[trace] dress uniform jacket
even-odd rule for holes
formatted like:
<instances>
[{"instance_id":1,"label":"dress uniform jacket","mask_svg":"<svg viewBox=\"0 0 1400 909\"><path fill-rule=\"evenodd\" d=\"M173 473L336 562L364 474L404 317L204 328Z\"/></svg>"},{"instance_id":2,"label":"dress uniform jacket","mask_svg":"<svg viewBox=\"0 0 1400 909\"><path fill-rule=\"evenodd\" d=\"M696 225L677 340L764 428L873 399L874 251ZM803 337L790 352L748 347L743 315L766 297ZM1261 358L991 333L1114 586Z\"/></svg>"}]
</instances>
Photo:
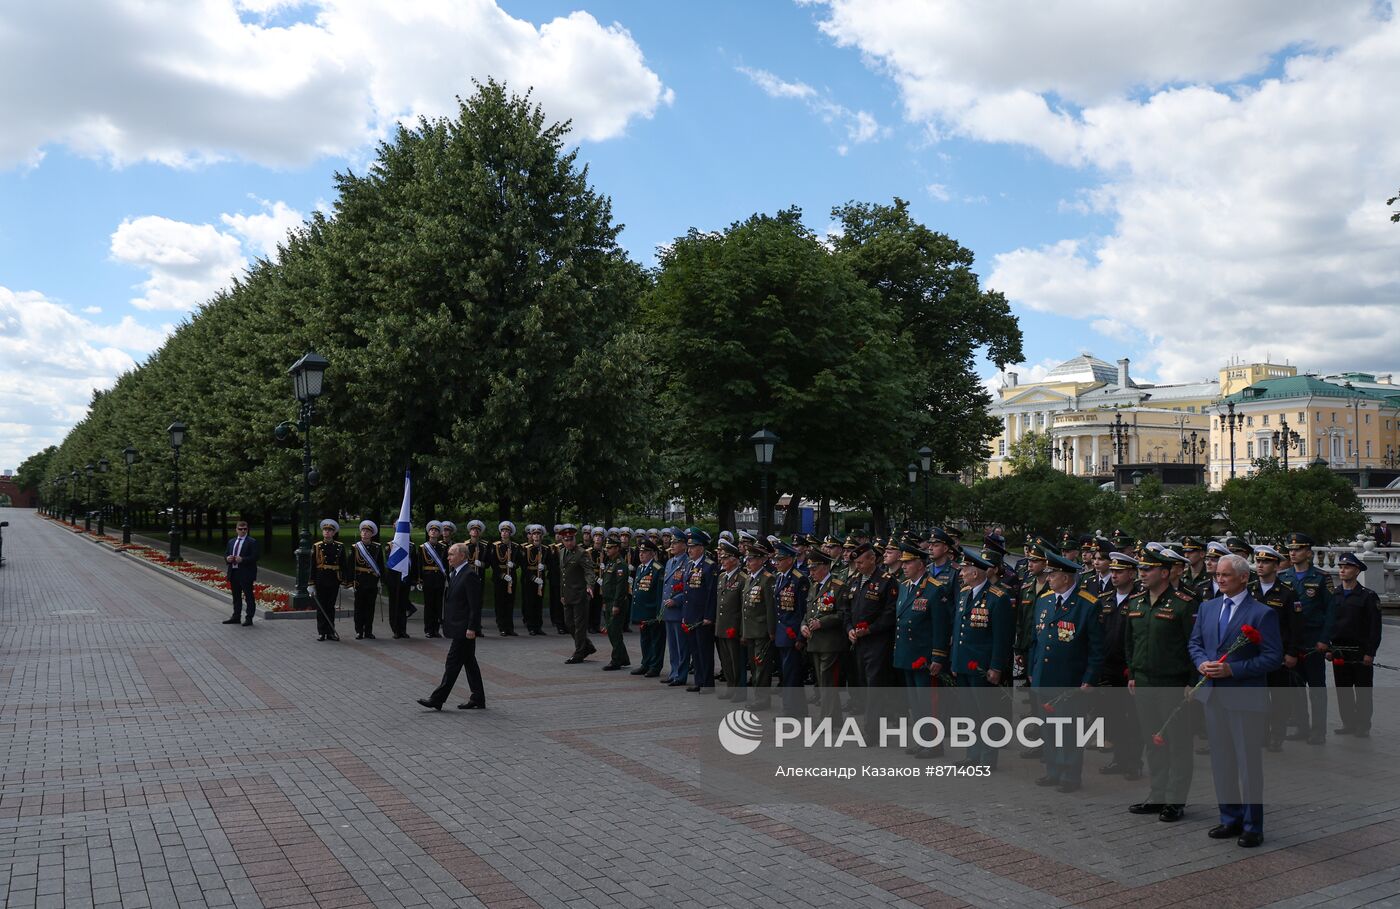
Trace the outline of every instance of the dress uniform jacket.
<instances>
[{"instance_id":1,"label":"dress uniform jacket","mask_svg":"<svg viewBox=\"0 0 1400 909\"><path fill-rule=\"evenodd\" d=\"M939 604L941 588L925 573L916 580L903 582L900 586L896 607L896 629L893 653L893 666L902 670L915 670L914 663L922 661L918 668L924 670L933 659L935 614Z\"/></svg>"},{"instance_id":2,"label":"dress uniform jacket","mask_svg":"<svg viewBox=\"0 0 1400 909\"><path fill-rule=\"evenodd\" d=\"M1382 631L1381 612L1376 592L1359 584L1349 591L1339 585L1332 593L1328 620L1322 634L1322 641L1339 650L1346 649L1345 658L1349 661L1355 661L1364 656L1375 657L1380 643Z\"/></svg>"},{"instance_id":3,"label":"dress uniform jacket","mask_svg":"<svg viewBox=\"0 0 1400 909\"><path fill-rule=\"evenodd\" d=\"M434 543L425 541L417 546L418 580L425 591L432 589L440 591L445 588L448 568L446 546L440 542Z\"/></svg>"},{"instance_id":4,"label":"dress uniform jacket","mask_svg":"<svg viewBox=\"0 0 1400 909\"><path fill-rule=\"evenodd\" d=\"M377 540L366 543L358 541L346 548L344 572L348 576L350 585L357 591L373 589L376 593L384 570L382 546ZM361 551L362 547L369 555L368 561Z\"/></svg>"},{"instance_id":5,"label":"dress uniform jacket","mask_svg":"<svg viewBox=\"0 0 1400 909\"><path fill-rule=\"evenodd\" d=\"M810 589L810 578L799 569L793 566L789 571L778 573L774 578L773 595L776 613L775 645L779 648L789 648L801 641L800 631L808 606L808 593Z\"/></svg>"},{"instance_id":6,"label":"dress uniform jacket","mask_svg":"<svg viewBox=\"0 0 1400 909\"><path fill-rule=\"evenodd\" d=\"M975 593L965 587L958 598L952 637L951 664L953 673L962 674L999 670L1005 677L1011 669L1012 648L1015 632L1013 604L1009 592L1001 586L988 581ZM978 669L970 670L969 665L976 662Z\"/></svg>"},{"instance_id":7,"label":"dress uniform jacket","mask_svg":"<svg viewBox=\"0 0 1400 909\"><path fill-rule=\"evenodd\" d=\"M687 565L684 571L684 588L682 594L681 620L686 625L693 628L706 620L714 622L716 618L717 567L712 557L707 553Z\"/></svg>"},{"instance_id":8,"label":"dress uniform jacket","mask_svg":"<svg viewBox=\"0 0 1400 909\"><path fill-rule=\"evenodd\" d=\"M1293 586L1276 577L1275 582L1268 592L1263 593L1261 582L1257 579L1249 583L1248 588L1250 595L1278 613L1282 641L1285 655L1296 654L1303 650L1303 611Z\"/></svg>"},{"instance_id":9,"label":"dress uniform jacket","mask_svg":"<svg viewBox=\"0 0 1400 909\"><path fill-rule=\"evenodd\" d=\"M1175 687L1187 685L1197 674L1196 666L1192 663L1188 647L1199 604L1190 591L1167 588L1155 602L1148 591L1141 591L1127 601L1126 652L1130 679L1137 684L1152 687Z\"/></svg>"},{"instance_id":10,"label":"dress uniform jacket","mask_svg":"<svg viewBox=\"0 0 1400 909\"><path fill-rule=\"evenodd\" d=\"M1104 685L1121 686L1127 682L1127 630L1129 605L1135 596L1132 592L1119 604L1117 590L1111 587L1107 592L1099 595L1099 620L1102 624L1104 658L1099 683Z\"/></svg>"},{"instance_id":11,"label":"dress uniform jacket","mask_svg":"<svg viewBox=\"0 0 1400 909\"><path fill-rule=\"evenodd\" d=\"M685 570L689 561L688 556L684 553L668 558L664 571L663 596L663 617L666 622L682 622L682 614L686 579Z\"/></svg>"},{"instance_id":12,"label":"dress uniform jacket","mask_svg":"<svg viewBox=\"0 0 1400 909\"><path fill-rule=\"evenodd\" d=\"M632 622L653 622L661 620L662 585L663 571L654 558L652 561L638 565L634 575L630 618Z\"/></svg>"},{"instance_id":13,"label":"dress uniform jacket","mask_svg":"<svg viewBox=\"0 0 1400 909\"><path fill-rule=\"evenodd\" d=\"M1030 651L1032 686L1039 688L1073 688L1097 682L1103 661L1103 629L1097 618L1099 603L1095 596L1077 586L1066 594L1063 605L1057 605L1058 595L1049 590L1037 600L1034 637Z\"/></svg>"},{"instance_id":14,"label":"dress uniform jacket","mask_svg":"<svg viewBox=\"0 0 1400 909\"><path fill-rule=\"evenodd\" d=\"M844 582L833 575L828 575L823 581L814 584L809 593L806 623L810 631L806 647L810 653L841 653L849 650L849 640L845 625L845 611L848 607L846 599Z\"/></svg>"},{"instance_id":15,"label":"dress uniform jacket","mask_svg":"<svg viewBox=\"0 0 1400 909\"><path fill-rule=\"evenodd\" d=\"M867 625L870 637L890 636L894 634L896 625L896 607L899 595L899 586L877 568L869 578L859 575L853 576L849 585L850 608L847 618L849 623L848 632L863 624Z\"/></svg>"},{"instance_id":16,"label":"dress uniform jacket","mask_svg":"<svg viewBox=\"0 0 1400 909\"><path fill-rule=\"evenodd\" d=\"M717 583L716 637L722 640L738 638L742 637L744 594L747 578L746 572L740 567L736 567L731 573L720 573Z\"/></svg>"},{"instance_id":17,"label":"dress uniform jacket","mask_svg":"<svg viewBox=\"0 0 1400 909\"><path fill-rule=\"evenodd\" d=\"M742 636L746 639L771 639L777 634L777 621L774 596L775 577L771 568L765 566L758 571L747 576L743 592Z\"/></svg>"},{"instance_id":18,"label":"dress uniform jacket","mask_svg":"<svg viewBox=\"0 0 1400 909\"><path fill-rule=\"evenodd\" d=\"M1312 651L1318 642L1323 640L1332 590L1330 577L1314 565L1309 565L1305 571L1300 573L1292 566L1278 573L1278 583L1286 584L1293 587L1301 609L1301 635L1298 641L1298 652Z\"/></svg>"},{"instance_id":19,"label":"dress uniform jacket","mask_svg":"<svg viewBox=\"0 0 1400 909\"><path fill-rule=\"evenodd\" d=\"M578 546L571 550L561 546L559 553L561 601L565 603L576 604L586 602L595 579L595 568L590 554Z\"/></svg>"},{"instance_id":20,"label":"dress uniform jacket","mask_svg":"<svg viewBox=\"0 0 1400 909\"><path fill-rule=\"evenodd\" d=\"M337 540L326 541L321 539L313 544L313 583L318 586L341 585L344 570L345 552L344 544Z\"/></svg>"},{"instance_id":21,"label":"dress uniform jacket","mask_svg":"<svg viewBox=\"0 0 1400 909\"><path fill-rule=\"evenodd\" d=\"M627 621L629 609L629 570L625 558L620 557L604 562L600 575L602 587L602 594L605 611L604 622L612 621L612 609L619 609L620 621Z\"/></svg>"}]
</instances>

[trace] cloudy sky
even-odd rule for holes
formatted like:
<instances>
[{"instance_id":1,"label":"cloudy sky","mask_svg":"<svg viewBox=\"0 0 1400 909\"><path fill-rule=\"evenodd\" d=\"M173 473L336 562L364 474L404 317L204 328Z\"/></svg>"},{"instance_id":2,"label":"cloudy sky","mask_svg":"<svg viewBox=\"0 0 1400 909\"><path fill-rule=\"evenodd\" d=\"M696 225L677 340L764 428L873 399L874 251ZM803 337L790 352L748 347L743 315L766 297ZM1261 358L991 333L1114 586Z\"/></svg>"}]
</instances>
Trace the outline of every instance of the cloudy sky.
<instances>
[{"instance_id":1,"label":"cloudy sky","mask_svg":"<svg viewBox=\"0 0 1400 909\"><path fill-rule=\"evenodd\" d=\"M718 228L755 212L802 205L813 229L828 229L830 207L848 200L910 199L918 218L969 245L985 282L1012 299L1026 334L1026 378L1084 349L1108 360L1130 355L1137 378L1170 382L1208 377L1230 356L1290 361L1308 369L1400 370L1400 226L1389 223L1385 200L1400 188L1400 122L1392 99L1400 78L1400 26L1389 3L1366 0L1165 0L1139 5L1112 0L732 0L691 3L444 0L33 0L0 5L0 468L11 467L80 420L92 392L147 356L190 310L258 257L273 255L285 230L332 197L334 172L365 167L375 141L402 118L448 113L474 79L492 75L534 92L553 118L569 117L596 187L613 197L625 244L640 261L689 227Z\"/></svg>"}]
</instances>

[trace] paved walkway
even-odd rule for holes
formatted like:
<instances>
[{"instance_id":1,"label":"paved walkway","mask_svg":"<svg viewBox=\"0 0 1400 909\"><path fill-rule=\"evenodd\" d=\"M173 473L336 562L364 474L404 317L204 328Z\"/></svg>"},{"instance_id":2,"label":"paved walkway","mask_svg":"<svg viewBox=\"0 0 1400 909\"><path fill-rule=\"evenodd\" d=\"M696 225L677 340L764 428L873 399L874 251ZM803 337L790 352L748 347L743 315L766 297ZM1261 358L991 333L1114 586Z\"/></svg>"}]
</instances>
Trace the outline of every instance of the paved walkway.
<instances>
[{"instance_id":1,"label":"paved walkway","mask_svg":"<svg viewBox=\"0 0 1400 909\"><path fill-rule=\"evenodd\" d=\"M1128 817L1121 808L1143 794L1136 785L1087 773L1086 787L1100 794L1053 813L1027 807L1020 795L1030 762L1017 762L980 810L907 803L737 803L702 780L694 745L714 728L693 705L700 698L624 673L599 673L600 661L566 667L567 640L553 635L482 641L489 710L433 713L415 706L439 676L445 642L415 639L316 644L311 623L291 621L222 626L228 607L27 512L6 510L6 565L0 573L0 898L4 906L489 906L926 906L1356 906L1400 903L1400 812L1394 702L1379 703L1376 735L1366 742L1335 740L1309 757L1354 770L1372 795L1274 812L1265 849L1249 851L1205 839L1210 810L1193 807L1187 821L1172 826Z\"/></svg>"}]
</instances>

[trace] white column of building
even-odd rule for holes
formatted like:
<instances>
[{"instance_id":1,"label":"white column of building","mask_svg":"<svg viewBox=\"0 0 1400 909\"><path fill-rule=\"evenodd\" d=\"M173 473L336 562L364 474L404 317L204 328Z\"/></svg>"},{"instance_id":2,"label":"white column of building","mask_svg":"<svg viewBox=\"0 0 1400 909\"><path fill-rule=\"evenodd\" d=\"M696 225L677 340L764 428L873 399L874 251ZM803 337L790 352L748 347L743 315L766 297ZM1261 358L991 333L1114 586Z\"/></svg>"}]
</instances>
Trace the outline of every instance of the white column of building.
<instances>
[{"instance_id":1,"label":"white column of building","mask_svg":"<svg viewBox=\"0 0 1400 909\"><path fill-rule=\"evenodd\" d=\"M1091 473L1098 474L1100 462L1099 447L1099 435L1095 432L1091 437L1092 444L1091 453L1091 462L1092 468Z\"/></svg>"}]
</instances>

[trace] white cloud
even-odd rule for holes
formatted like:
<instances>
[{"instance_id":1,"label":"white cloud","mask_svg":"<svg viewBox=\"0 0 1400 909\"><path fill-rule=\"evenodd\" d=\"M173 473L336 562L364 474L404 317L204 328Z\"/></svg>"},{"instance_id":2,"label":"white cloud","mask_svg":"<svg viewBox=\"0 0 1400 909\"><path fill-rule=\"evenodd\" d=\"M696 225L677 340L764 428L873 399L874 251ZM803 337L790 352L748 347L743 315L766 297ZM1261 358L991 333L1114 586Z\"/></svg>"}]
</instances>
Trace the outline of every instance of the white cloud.
<instances>
[{"instance_id":1,"label":"white cloud","mask_svg":"<svg viewBox=\"0 0 1400 909\"><path fill-rule=\"evenodd\" d=\"M506 14L493 0L398 2L391 0L319 0L302 4L267 0L164 0L92 4L83 0L47 0L43 3L6 4L0 11L0 106L7 114L0 136L0 166L39 162L45 145L60 144L117 165L150 160L180 166L235 157L273 165L300 165L323 155L350 155L404 118L456 113L454 96L471 94L471 80L495 76L522 92L530 86L551 119L573 118L577 136L596 141L620 135L632 119L650 117L674 95L645 63L642 50L622 25L603 25L582 11L538 25ZM282 26L266 25L266 15L291 5L315 12L312 21Z\"/></svg>"},{"instance_id":2,"label":"white cloud","mask_svg":"<svg viewBox=\"0 0 1400 909\"><path fill-rule=\"evenodd\" d=\"M302 225L305 219L302 213L280 201L257 200L263 211L256 215L232 214L221 214L221 222L239 234L262 257L272 259L277 252L278 246L286 241L289 231Z\"/></svg>"},{"instance_id":3,"label":"white cloud","mask_svg":"<svg viewBox=\"0 0 1400 909\"><path fill-rule=\"evenodd\" d=\"M87 306L82 309L83 314L92 315L100 314L103 309L99 306Z\"/></svg>"},{"instance_id":4,"label":"white cloud","mask_svg":"<svg viewBox=\"0 0 1400 909\"><path fill-rule=\"evenodd\" d=\"M853 110L832 100L828 95L803 82L789 82L766 70L738 66L736 70L748 78L768 96L779 99L793 99L800 100L826 123L838 125L845 131L847 142L837 146L838 153L844 155L848 152L850 144L861 144L884 137L889 131L881 126L873 115L863 110Z\"/></svg>"},{"instance_id":5,"label":"white cloud","mask_svg":"<svg viewBox=\"0 0 1400 909\"><path fill-rule=\"evenodd\" d=\"M144 216L123 221L111 236L110 253L116 261L148 270L148 278L138 286L144 294L129 301L138 309L187 311L206 301L247 266L240 240L207 224L197 225L156 216Z\"/></svg>"},{"instance_id":6,"label":"white cloud","mask_svg":"<svg viewBox=\"0 0 1400 909\"><path fill-rule=\"evenodd\" d=\"M44 446L58 442L86 412L93 390L109 388L118 376L160 345L174 327L146 328L128 316L115 325L100 325L83 318L34 291L17 292L0 285L0 386L6 389L0 403L0 466L16 467L21 460Z\"/></svg>"},{"instance_id":7,"label":"white cloud","mask_svg":"<svg viewBox=\"0 0 1400 909\"><path fill-rule=\"evenodd\" d=\"M946 185L939 183L931 183L925 188L931 197L940 202L946 202L950 201L952 197Z\"/></svg>"},{"instance_id":8,"label":"white cloud","mask_svg":"<svg viewBox=\"0 0 1400 909\"><path fill-rule=\"evenodd\" d=\"M1364 0L1326 4L1274 0L1205 4L1180 0L1147 5L1075 0L1040 6L966 0L830 0L823 28L840 43L858 48L898 83L909 115L931 133L1028 146L1063 164L1084 168L1101 181L1071 205L1112 219L1106 238L1066 238L1037 249L1018 249L998 255L988 282L1021 305L1086 320L1111 337L1138 331L1153 344L1140 365L1163 380L1193 380L1230 356L1286 358L1323 369L1389 367L1400 344L1400 230L1388 221L1384 205L1400 172L1400 120L1387 114L1376 86L1400 84L1400 23Z\"/></svg>"}]
</instances>

